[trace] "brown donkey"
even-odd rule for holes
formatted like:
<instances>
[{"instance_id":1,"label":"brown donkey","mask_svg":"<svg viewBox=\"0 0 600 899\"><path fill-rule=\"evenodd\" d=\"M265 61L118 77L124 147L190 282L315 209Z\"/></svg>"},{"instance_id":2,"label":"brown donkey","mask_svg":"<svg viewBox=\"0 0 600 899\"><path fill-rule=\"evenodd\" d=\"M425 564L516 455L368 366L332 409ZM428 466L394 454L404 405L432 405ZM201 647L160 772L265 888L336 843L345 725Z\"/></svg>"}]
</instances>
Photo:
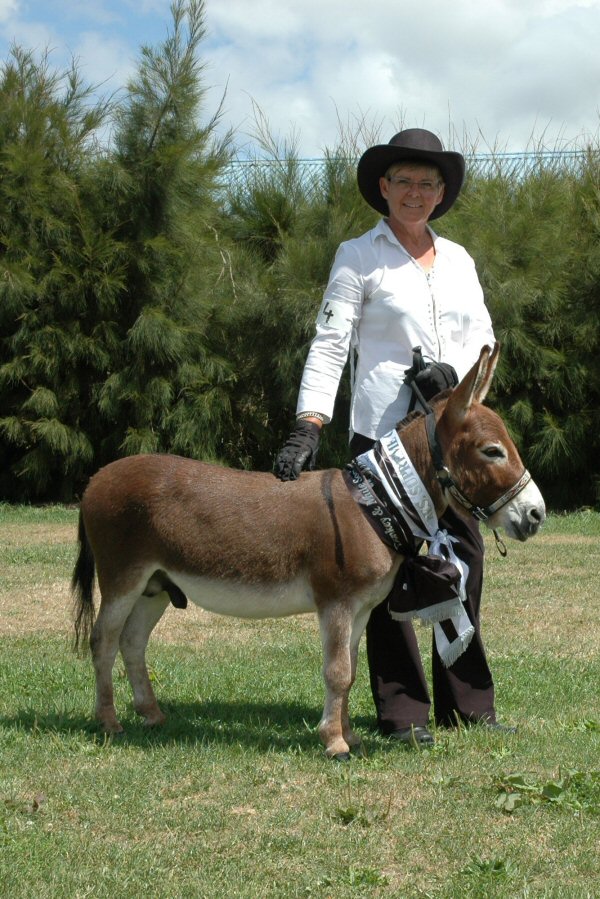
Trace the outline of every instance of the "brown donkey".
<instances>
[{"instance_id":1,"label":"brown donkey","mask_svg":"<svg viewBox=\"0 0 600 899\"><path fill-rule=\"evenodd\" d=\"M142 455L124 458L106 466L91 479L81 502L79 529L80 550L72 581L77 598L76 643L90 635L96 682L96 716L107 733L121 732L113 701L112 669L120 648L134 696L134 707L150 726L164 721L149 679L144 655L149 636L170 602L188 598L208 611L247 618L277 617L312 612L318 615L324 656L325 703L319 731L328 756L342 758L361 742L348 723L348 696L355 677L359 641L373 607L387 597L403 558L383 543L350 493L341 469L304 473L297 481L281 482L270 474L233 470L171 455ZM443 456L443 478L434 465L423 416L417 416L400 430L401 441L440 515L449 504L463 515L466 495L475 506L488 507L490 528L503 527L509 537L523 541L536 533L545 516L544 502L534 482L523 477L524 467L500 417L481 404L489 388L498 355L498 347L482 349L479 360L453 392L433 404L438 455ZM101 596L99 612L94 624L93 583L96 570Z\"/></svg>"}]
</instances>

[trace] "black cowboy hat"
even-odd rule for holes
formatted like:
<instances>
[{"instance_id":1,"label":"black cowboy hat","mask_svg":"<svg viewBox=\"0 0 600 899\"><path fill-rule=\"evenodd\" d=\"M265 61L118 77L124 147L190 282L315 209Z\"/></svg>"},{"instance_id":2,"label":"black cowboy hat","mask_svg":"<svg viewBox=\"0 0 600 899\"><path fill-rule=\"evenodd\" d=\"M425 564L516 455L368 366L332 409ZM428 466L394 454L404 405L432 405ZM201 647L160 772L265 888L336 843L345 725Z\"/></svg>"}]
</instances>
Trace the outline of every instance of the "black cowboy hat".
<instances>
[{"instance_id":1,"label":"black cowboy hat","mask_svg":"<svg viewBox=\"0 0 600 899\"><path fill-rule=\"evenodd\" d=\"M465 168L464 158L459 152L445 151L439 138L427 129L411 128L400 132L393 136L388 144L374 146L366 150L359 161L357 169L357 179L360 192L368 204L384 215L388 215L388 204L380 192L379 180L393 163L408 160L435 164L441 172L445 185L444 197L431 214L430 219L438 218L450 209L457 198L464 180Z\"/></svg>"}]
</instances>

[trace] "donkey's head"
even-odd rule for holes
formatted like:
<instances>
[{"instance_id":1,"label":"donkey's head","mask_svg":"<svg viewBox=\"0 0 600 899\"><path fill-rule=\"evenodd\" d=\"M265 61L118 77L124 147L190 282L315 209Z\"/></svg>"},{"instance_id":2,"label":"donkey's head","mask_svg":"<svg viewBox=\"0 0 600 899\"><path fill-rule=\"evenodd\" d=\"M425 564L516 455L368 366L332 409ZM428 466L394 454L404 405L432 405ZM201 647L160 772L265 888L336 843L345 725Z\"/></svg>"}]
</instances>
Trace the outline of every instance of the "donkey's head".
<instances>
[{"instance_id":1,"label":"donkey's head","mask_svg":"<svg viewBox=\"0 0 600 899\"><path fill-rule=\"evenodd\" d=\"M491 383L499 354L499 346L497 342L493 348L483 347L478 360L448 398L436 424L435 435L430 431L430 440L439 482L450 506L460 514L473 514L493 529L503 527L509 537L523 541L534 535L545 519L545 504L540 492L526 470L501 418L490 409L482 405Z\"/></svg>"}]
</instances>

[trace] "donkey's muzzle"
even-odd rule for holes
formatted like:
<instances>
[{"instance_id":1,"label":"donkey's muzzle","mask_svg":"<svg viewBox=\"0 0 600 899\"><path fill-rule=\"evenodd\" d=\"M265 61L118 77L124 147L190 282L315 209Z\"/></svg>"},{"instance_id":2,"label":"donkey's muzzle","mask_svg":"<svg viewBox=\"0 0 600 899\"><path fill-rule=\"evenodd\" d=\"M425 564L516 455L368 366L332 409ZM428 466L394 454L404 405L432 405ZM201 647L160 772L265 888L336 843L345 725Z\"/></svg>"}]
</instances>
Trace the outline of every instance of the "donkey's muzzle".
<instances>
[{"instance_id":1,"label":"donkey's muzzle","mask_svg":"<svg viewBox=\"0 0 600 899\"><path fill-rule=\"evenodd\" d=\"M517 533L517 539L524 541L536 535L546 519L546 511L544 502L540 493L538 501L534 503L528 502L524 502L524 497L519 504L518 502L520 514L519 520L513 522Z\"/></svg>"},{"instance_id":2,"label":"donkey's muzzle","mask_svg":"<svg viewBox=\"0 0 600 899\"><path fill-rule=\"evenodd\" d=\"M523 542L536 535L546 519L546 510L543 498L535 482L531 480L526 486L510 503L497 513L498 521L495 517L489 522L490 526L503 526L508 537Z\"/></svg>"}]
</instances>

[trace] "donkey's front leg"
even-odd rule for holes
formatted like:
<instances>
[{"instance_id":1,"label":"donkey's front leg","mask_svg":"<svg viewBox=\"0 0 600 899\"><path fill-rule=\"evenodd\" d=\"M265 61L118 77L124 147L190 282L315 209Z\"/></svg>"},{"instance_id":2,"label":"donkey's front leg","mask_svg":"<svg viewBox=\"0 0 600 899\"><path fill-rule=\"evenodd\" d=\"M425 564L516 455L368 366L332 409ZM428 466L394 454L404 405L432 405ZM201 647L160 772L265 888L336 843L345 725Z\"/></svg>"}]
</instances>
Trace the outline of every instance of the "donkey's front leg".
<instances>
[{"instance_id":1,"label":"donkey's front leg","mask_svg":"<svg viewBox=\"0 0 600 899\"><path fill-rule=\"evenodd\" d=\"M350 685L354 684L356 677L358 658L359 644L369 618L371 610L370 606L360 610L354 619L352 629L350 640L350 652L351 672ZM350 690L347 691L342 709L342 725L344 738L351 748L358 749L362 742L360 736L353 731L350 724L349 713L349 696Z\"/></svg>"},{"instance_id":2,"label":"donkey's front leg","mask_svg":"<svg viewBox=\"0 0 600 899\"><path fill-rule=\"evenodd\" d=\"M325 701L323 713L319 728L319 735L325 746L328 757L344 760L348 759L350 746L361 742L350 729L348 714L348 699L355 673L351 641L353 629L353 616L349 607L342 602L319 606L319 620L323 650L323 672L325 684Z\"/></svg>"}]
</instances>

